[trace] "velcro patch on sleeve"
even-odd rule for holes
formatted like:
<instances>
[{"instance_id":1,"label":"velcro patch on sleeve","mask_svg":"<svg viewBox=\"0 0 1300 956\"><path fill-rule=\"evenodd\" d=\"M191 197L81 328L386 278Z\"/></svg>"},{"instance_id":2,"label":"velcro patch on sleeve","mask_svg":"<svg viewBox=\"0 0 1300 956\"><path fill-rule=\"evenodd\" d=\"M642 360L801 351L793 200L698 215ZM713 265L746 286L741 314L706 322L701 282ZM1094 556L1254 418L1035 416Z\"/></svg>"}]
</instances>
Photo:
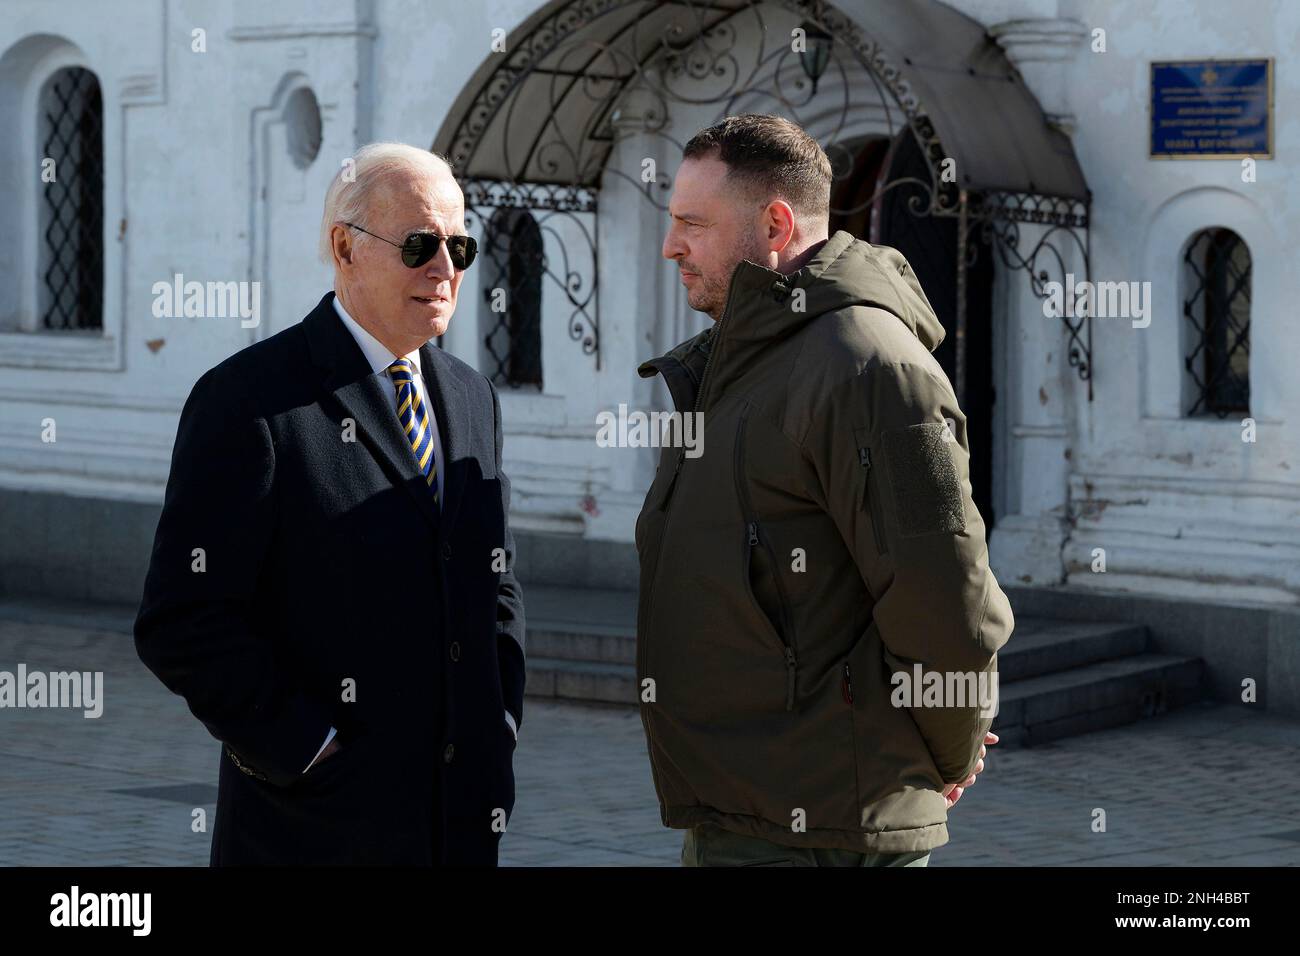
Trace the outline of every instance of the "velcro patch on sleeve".
<instances>
[{"instance_id":1,"label":"velcro patch on sleeve","mask_svg":"<svg viewBox=\"0 0 1300 956\"><path fill-rule=\"evenodd\" d=\"M900 533L905 537L936 533L961 533L966 529L961 487L950 446L955 440L945 423L935 421L884 432L883 439Z\"/></svg>"}]
</instances>

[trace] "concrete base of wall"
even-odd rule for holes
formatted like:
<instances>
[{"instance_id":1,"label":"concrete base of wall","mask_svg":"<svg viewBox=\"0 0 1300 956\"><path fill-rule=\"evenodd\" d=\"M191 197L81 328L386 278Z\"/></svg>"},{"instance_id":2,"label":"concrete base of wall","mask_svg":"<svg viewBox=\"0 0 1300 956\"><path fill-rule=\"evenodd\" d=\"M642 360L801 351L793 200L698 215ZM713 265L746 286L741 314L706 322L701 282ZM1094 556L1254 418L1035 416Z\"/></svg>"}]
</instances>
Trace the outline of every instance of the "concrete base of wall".
<instances>
[{"instance_id":1,"label":"concrete base of wall","mask_svg":"<svg viewBox=\"0 0 1300 956\"><path fill-rule=\"evenodd\" d=\"M161 506L157 505L0 488L0 595L36 595L62 599L139 605Z\"/></svg>"},{"instance_id":2,"label":"concrete base of wall","mask_svg":"<svg viewBox=\"0 0 1300 956\"><path fill-rule=\"evenodd\" d=\"M1005 586L1017 614L1058 619L1137 623L1147 626L1153 651L1201 658L1205 662L1207 688L1217 700L1241 700L1245 680L1254 681L1259 704L1274 713L1300 716L1300 610L1263 604L1216 602L1073 587ZM138 606L161 506L0 488L0 596L40 596L48 598ZM517 532L516 570L523 584L636 591L638 581L638 559L633 544L590 540L565 535Z\"/></svg>"},{"instance_id":3,"label":"concrete base of wall","mask_svg":"<svg viewBox=\"0 0 1300 956\"><path fill-rule=\"evenodd\" d=\"M24 595L119 604L139 604L161 506L148 504L0 488L0 596ZM588 588L637 589L638 563L634 546L628 543L583 539L578 536L516 531L516 571L522 582Z\"/></svg>"}]
</instances>

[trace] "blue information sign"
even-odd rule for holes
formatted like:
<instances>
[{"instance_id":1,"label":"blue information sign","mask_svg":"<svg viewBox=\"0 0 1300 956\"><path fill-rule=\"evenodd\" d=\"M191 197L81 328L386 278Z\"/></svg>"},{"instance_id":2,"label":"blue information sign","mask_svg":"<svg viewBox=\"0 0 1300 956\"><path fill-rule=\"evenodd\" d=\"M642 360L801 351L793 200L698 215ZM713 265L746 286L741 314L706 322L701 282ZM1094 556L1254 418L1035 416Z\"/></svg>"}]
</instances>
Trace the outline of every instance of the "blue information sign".
<instances>
[{"instance_id":1,"label":"blue information sign","mask_svg":"<svg viewBox=\"0 0 1300 956\"><path fill-rule=\"evenodd\" d=\"M1150 75L1151 101L1150 158L1272 158L1272 59L1253 59L1152 62Z\"/></svg>"}]
</instances>

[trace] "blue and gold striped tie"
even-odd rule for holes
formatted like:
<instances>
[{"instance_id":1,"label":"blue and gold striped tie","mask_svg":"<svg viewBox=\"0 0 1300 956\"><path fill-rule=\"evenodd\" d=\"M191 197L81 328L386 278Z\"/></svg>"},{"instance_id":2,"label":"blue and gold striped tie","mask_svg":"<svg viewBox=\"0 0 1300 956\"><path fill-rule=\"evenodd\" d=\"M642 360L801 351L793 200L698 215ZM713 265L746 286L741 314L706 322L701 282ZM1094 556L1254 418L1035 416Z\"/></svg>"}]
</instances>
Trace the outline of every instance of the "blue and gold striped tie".
<instances>
[{"instance_id":1,"label":"blue and gold striped tie","mask_svg":"<svg viewBox=\"0 0 1300 956\"><path fill-rule=\"evenodd\" d=\"M419 468L431 490L436 504L438 499L437 465L428 411L414 383L412 363L406 359L397 359L387 369L397 389L398 416L414 454Z\"/></svg>"}]
</instances>

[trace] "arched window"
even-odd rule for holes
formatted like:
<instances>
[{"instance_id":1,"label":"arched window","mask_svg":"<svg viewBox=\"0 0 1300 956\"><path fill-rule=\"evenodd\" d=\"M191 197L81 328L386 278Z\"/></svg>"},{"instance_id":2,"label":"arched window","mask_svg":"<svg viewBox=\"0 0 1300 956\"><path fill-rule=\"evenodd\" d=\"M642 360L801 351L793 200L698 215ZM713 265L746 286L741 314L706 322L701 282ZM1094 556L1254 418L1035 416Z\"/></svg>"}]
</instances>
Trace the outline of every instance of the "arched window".
<instances>
[{"instance_id":1,"label":"arched window","mask_svg":"<svg viewBox=\"0 0 1300 956\"><path fill-rule=\"evenodd\" d=\"M1216 227L1199 231L1188 244L1184 259L1183 313L1187 323L1185 366L1191 381L1189 416L1213 413L1220 417L1249 411L1249 373L1251 278L1252 262L1249 248L1239 235L1229 229Z\"/></svg>"},{"instance_id":2,"label":"arched window","mask_svg":"<svg viewBox=\"0 0 1300 956\"><path fill-rule=\"evenodd\" d=\"M295 166L300 169L306 169L312 164L319 153L322 142L322 118L318 101L312 89L307 86L300 86L290 94L285 104L283 112L289 155Z\"/></svg>"},{"instance_id":3,"label":"arched window","mask_svg":"<svg viewBox=\"0 0 1300 956\"><path fill-rule=\"evenodd\" d=\"M541 346L540 342L542 282L545 269L541 231L534 217L525 209L503 208L496 211L488 221L484 243L486 253L483 274L483 294L486 307L483 339L488 367L484 371L495 384L517 387L542 385Z\"/></svg>"},{"instance_id":4,"label":"arched window","mask_svg":"<svg viewBox=\"0 0 1300 956\"><path fill-rule=\"evenodd\" d=\"M64 67L51 75L40 91L37 133L42 187L39 203L40 239L37 282L41 328L53 330L100 330L102 326L103 252L103 109L99 84L93 72L80 67Z\"/></svg>"}]
</instances>

